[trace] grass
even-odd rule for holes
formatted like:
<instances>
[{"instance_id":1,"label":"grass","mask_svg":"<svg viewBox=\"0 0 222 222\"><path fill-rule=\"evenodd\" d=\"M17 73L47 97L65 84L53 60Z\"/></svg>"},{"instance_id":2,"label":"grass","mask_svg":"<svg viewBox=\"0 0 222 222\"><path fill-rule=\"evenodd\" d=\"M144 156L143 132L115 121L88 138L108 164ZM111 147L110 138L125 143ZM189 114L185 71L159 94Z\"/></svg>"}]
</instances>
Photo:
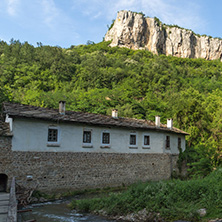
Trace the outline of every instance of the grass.
<instances>
[{"instance_id":1,"label":"grass","mask_svg":"<svg viewBox=\"0 0 222 222\"><path fill-rule=\"evenodd\" d=\"M168 221L179 220L203 221L208 218L222 218L222 167L204 178L194 179L185 181L175 180L156 182L138 183L131 186L125 191L121 193L111 193L108 197L77 200L73 200L70 207L87 212L98 212L101 210L105 211L108 215L125 215L131 213L135 213L143 209L147 209L148 212L160 213L160 216L164 218ZM196 210L204 208L208 211L205 217L201 219Z\"/></svg>"},{"instance_id":2,"label":"grass","mask_svg":"<svg viewBox=\"0 0 222 222\"><path fill-rule=\"evenodd\" d=\"M80 195L100 194L108 194L106 193L121 191L126 190L126 188L124 185L120 187L108 187L102 188L90 189L78 190L70 191L55 193L46 193L36 190L33 192L32 197L39 199L42 197L47 200L54 200L69 197Z\"/></svg>"}]
</instances>

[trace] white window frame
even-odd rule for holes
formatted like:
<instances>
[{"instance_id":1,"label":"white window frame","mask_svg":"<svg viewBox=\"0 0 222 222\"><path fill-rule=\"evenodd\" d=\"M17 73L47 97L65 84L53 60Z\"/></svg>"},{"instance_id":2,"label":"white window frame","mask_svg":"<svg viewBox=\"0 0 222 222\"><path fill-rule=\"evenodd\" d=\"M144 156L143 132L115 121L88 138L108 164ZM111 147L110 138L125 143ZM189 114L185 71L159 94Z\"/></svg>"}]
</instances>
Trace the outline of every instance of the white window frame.
<instances>
[{"instance_id":1,"label":"white window frame","mask_svg":"<svg viewBox=\"0 0 222 222\"><path fill-rule=\"evenodd\" d=\"M137 149L138 147L138 136L136 132L131 132L129 136L129 148L133 149ZM131 145L130 142L131 135L135 135L136 137L136 144L135 145Z\"/></svg>"},{"instance_id":2,"label":"white window frame","mask_svg":"<svg viewBox=\"0 0 222 222\"><path fill-rule=\"evenodd\" d=\"M50 147L59 147L60 145L60 128L57 126L48 126L47 131L47 146ZM57 141L56 142L54 141L48 141L48 137L49 129L56 129L57 131Z\"/></svg>"},{"instance_id":3,"label":"white window frame","mask_svg":"<svg viewBox=\"0 0 222 222\"><path fill-rule=\"evenodd\" d=\"M150 148L151 144L150 146L151 142L151 139L150 134L146 133L143 134L142 148L145 149L150 149ZM146 145L144 144L145 140L145 136L149 136L149 145Z\"/></svg>"},{"instance_id":4,"label":"white window frame","mask_svg":"<svg viewBox=\"0 0 222 222\"><path fill-rule=\"evenodd\" d=\"M105 130L101 132L101 143L100 148L110 148L111 146L111 133L107 130ZM104 144L103 141L103 133L109 133L109 144Z\"/></svg>"},{"instance_id":5,"label":"white window frame","mask_svg":"<svg viewBox=\"0 0 222 222\"><path fill-rule=\"evenodd\" d=\"M83 135L84 137L84 132L86 131L87 132L91 132L91 142L89 143L84 143L83 141L83 137L82 138L82 147L85 148L93 148L93 142L92 141L93 137L92 139L93 132L92 134L93 130L92 129L84 128L83 131L82 137Z\"/></svg>"}]
</instances>

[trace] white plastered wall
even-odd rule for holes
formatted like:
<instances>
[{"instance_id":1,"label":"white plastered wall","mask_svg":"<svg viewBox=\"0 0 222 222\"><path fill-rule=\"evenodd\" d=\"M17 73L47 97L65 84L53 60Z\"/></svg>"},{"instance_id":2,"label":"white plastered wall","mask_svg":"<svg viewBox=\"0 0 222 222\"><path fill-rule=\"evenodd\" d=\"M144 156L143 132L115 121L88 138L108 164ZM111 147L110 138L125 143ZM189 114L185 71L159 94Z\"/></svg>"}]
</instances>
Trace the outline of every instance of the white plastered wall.
<instances>
[{"instance_id":1,"label":"white plastered wall","mask_svg":"<svg viewBox=\"0 0 222 222\"><path fill-rule=\"evenodd\" d=\"M60 123L58 124L51 122L37 120L19 119L14 119L13 124L13 129L12 150L17 151L26 151L49 152L94 152L117 153L172 153L176 154L179 153L177 146L178 146L178 137L181 137L182 149L185 150L185 136L177 134L167 134L163 131L139 130L133 130L114 127L110 128L106 127L91 126L83 125L79 125L71 123ZM48 134L48 126L58 127L59 131L59 140L58 142L59 146L48 146L47 140ZM84 129L88 129L92 130L92 148L84 148L82 143L83 131ZM110 148L101 148L101 135L104 130L110 133ZM136 133L137 137L137 143L136 147L130 148L129 141L130 133ZM144 134L149 135L150 137L150 148L143 148L143 138ZM166 135L169 135L171 139L170 142L171 143L170 150L166 150L165 147Z\"/></svg>"}]
</instances>

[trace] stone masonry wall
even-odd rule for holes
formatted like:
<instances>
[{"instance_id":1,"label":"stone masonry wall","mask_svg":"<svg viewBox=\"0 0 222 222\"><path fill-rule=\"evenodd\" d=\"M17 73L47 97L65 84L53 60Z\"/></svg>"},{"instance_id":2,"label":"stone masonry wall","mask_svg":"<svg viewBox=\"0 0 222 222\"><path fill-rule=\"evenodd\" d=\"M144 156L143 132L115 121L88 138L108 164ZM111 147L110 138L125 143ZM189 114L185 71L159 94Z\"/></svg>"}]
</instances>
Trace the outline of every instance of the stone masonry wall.
<instances>
[{"instance_id":1,"label":"stone masonry wall","mask_svg":"<svg viewBox=\"0 0 222 222\"><path fill-rule=\"evenodd\" d=\"M178 172L178 168L177 163L179 157L180 156L175 154L171 156L171 161L172 159L171 164L171 165L172 169L171 167L172 172Z\"/></svg>"},{"instance_id":2,"label":"stone masonry wall","mask_svg":"<svg viewBox=\"0 0 222 222\"><path fill-rule=\"evenodd\" d=\"M6 174L9 178L7 186L9 191L9 186L11 183L12 176L11 171L12 156L11 147L11 137L5 136L0 136L0 174Z\"/></svg>"},{"instance_id":3,"label":"stone masonry wall","mask_svg":"<svg viewBox=\"0 0 222 222\"><path fill-rule=\"evenodd\" d=\"M90 188L94 188L112 186L118 186L130 184L139 181L169 179L171 175L172 165L172 159L170 154L140 154L94 153L76 153L66 152L62 153L54 152L33 152L11 151L11 137L0 137L0 173L4 173L8 176L10 181L13 176L16 176L16 182L21 185L28 187L37 187L38 190L47 191L60 191ZM27 179L27 176L32 176L32 180Z\"/></svg>"}]
</instances>

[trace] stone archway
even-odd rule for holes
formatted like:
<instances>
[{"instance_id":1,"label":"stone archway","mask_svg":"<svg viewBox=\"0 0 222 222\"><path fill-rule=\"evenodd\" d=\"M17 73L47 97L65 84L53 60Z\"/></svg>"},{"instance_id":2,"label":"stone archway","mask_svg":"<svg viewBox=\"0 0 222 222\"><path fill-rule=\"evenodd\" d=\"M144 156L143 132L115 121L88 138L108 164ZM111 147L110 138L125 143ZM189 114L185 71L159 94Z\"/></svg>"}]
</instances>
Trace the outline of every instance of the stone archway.
<instances>
[{"instance_id":1,"label":"stone archway","mask_svg":"<svg viewBox=\"0 0 222 222\"><path fill-rule=\"evenodd\" d=\"M0 174L0 192L6 192L7 187L8 177L6 174Z\"/></svg>"}]
</instances>

